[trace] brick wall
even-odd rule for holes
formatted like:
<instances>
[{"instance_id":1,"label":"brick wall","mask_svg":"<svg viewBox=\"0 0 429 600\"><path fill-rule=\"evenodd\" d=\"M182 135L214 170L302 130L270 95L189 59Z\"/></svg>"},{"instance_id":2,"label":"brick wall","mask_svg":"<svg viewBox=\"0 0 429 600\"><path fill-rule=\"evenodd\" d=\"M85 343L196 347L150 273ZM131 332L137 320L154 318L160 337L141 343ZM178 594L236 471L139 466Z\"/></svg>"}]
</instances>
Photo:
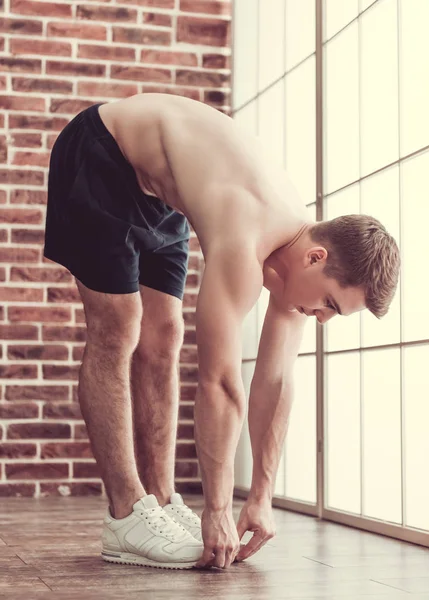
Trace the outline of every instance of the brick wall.
<instances>
[{"instance_id":1,"label":"brick wall","mask_svg":"<svg viewBox=\"0 0 429 600\"><path fill-rule=\"evenodd\" d=\"M86 334L83 312L73 278L67 270L43 258L47 172L50 150L59 131L79 111L92 104L147 91L161 91L183 95L206 102L226 112L230 109L230 71L229 26L231 8L229 0L68 0L53 2L34 0L0 0L0 288L0 496L84 495L105 493L91 452L77 398L77 380ZM176 468L177 490L200 488L193 433L193 403L196 385L195 307L201 260L197 239L192 237L190 267L184 304L186 331L181 357L181 396Z\"/></svg>"}]
</instances>

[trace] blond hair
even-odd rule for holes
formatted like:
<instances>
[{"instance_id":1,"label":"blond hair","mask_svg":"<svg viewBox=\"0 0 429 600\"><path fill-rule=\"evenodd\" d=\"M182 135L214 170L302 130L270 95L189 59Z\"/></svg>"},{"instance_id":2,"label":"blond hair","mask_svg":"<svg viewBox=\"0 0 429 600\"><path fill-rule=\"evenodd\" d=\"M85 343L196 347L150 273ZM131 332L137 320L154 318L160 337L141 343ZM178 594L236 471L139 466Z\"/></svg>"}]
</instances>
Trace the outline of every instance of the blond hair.
<instances>
[{"instance_id":1,"label":"blond hair","mask_svg":"<svg viewBox=\"0 0 429 600\"><path fill-rule=\"evenodd\" d=\"M366 308L379 319L387 313L397 287L400 267L400 256L399 249L395 240L378 220L373 217L365 215L351 214L316 223L309 231L312 240L323 245L328 251L327 263L324 272L328 277L335 278L341 287L359 287L364 291Z\"/></svg>"}]
</instances>

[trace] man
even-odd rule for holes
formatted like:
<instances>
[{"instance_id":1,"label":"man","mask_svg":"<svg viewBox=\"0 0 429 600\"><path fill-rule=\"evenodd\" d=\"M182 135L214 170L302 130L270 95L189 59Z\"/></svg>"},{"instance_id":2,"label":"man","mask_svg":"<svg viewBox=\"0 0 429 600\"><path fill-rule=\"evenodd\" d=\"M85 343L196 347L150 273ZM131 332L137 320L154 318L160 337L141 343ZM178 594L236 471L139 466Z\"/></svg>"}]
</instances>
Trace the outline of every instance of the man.
<instances>
[{"instance_id":1,"label":"man","mask_svg":"<svg viewBox=\"0 0 429 600\"><path fill-rule=\"evenodd\" d=\"M337 314L349 315L366 307L380 318L387 310L397 285L399 264L398 246L379 222L370 217L355 215L315 224L283 170L265 163L257 140L246 135L229 117L199 102L164 94L146 94L86 109L64 129L53 148L50 166L45 256L66 266L75 276L87 319L87 340L79 380L79 400L93 450L111 504L103 526L103 560L169 568L226 567L255 553L274 533L271 499L290 409L292 373L306 317L314 315L321 324ZM206 263L196 309L199 378L195 404L195 436L204 492L202 522L174 490L174 465L178 400L178 359L183 337L182 300L187 268L190 222L196 231ZM233 470L234 456L244 416L245 398L241 376L241 324L257 300L264 285L271 293L263 329L249 403L249 425L254 459L251 489L236 527L232 514ZM246 530L255 532L248 544L240 549L240 540Z\"/></svg>"}]
</instances>

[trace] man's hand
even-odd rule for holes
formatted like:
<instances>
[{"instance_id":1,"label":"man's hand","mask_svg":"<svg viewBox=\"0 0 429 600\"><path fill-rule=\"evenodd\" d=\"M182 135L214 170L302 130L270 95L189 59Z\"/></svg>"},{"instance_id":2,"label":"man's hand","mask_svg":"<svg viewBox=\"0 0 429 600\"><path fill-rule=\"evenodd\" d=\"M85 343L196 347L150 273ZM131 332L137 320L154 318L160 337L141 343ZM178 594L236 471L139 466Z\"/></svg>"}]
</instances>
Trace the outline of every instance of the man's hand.
<instances>
[{"instance_id":1,"label":"man's hand","mask_svg":"<svg viewBox=\"0 0 429 600\"><path fill-rule=\"evenodd\" d=\"M204 544L204 552L196 567L209 567L213 566L221 568L228 568L234 560L240 548L239 540L235 523L233 517L231 508L223 510L214 510L204 509L202 515L202 533Z\"/></svg>"},{"instance_id":2,"label":"man's hand","mask_svg":"<svg viewBox=\"0 0 429 600\"><path fill-rule=\"evenodd\" d=\"M250 531L254 532L252 537L246 545L242 546L236 558L237 561L245 560L257 552L267 541L275 536L275 526L273 513L270 499L258 500L248 499L242 508L237 526L240 541L246 531Z\"/></svg>"}]
</instances>

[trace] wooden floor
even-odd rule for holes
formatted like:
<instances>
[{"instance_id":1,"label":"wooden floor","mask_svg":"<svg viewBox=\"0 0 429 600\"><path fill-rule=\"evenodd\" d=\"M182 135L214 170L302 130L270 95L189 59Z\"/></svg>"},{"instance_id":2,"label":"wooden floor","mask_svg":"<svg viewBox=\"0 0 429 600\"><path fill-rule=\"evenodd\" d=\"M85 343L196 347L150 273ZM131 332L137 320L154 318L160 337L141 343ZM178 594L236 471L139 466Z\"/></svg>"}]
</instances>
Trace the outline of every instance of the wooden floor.
<instances>
[{"instance_id":1,"label":"wooden floor","mask_svg":"<svg viewBox=\"0 0 429 600\"><path fill-rule=\"evenodd\" d=\"M275 509L277 536L248 561L234 564L228 569L173 571L106 563L100 559L101 525L107 502L101 498L81 498L9 499L1 498L0 506L0 598L24 600L57 598L151 600L193 600L205 598L270 600L327 598L337 600L362 598L366 600L382 599L429 598L429 550L416 546L289 512ZM200 497L184 495L186 501L201 515L202 502ZM236 520L243 501L237 500L234 505Z\"/></svg>"}]
</instances>

